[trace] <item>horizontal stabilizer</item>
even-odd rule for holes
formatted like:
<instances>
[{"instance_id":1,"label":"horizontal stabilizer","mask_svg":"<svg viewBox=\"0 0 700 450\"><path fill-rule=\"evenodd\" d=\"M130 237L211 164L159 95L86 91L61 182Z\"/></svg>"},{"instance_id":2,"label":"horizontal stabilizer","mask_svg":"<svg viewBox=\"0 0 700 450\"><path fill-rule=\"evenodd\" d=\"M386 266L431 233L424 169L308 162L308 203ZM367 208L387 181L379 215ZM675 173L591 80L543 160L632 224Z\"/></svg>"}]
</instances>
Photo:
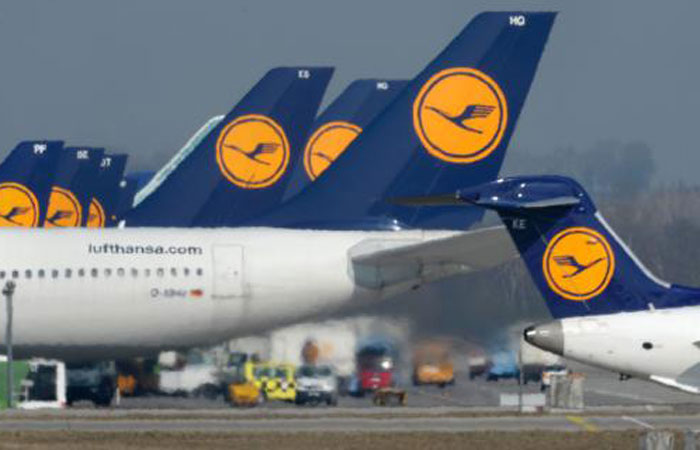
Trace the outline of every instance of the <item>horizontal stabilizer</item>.
<instances>
[{"instance_id":1,"label":"horizontal stabilizer","mask_svg":"<svg viewBox=\"0 0 700 450\"><path fill-rule=\"evenodd\" d=\"M517 251L505 227L499 226L465 232L449 233L442 237L427 240L369 239L358 244L350 250L350 254L356 280L360 285L371 288L381 288L403 282L410 282L419 285L426 282L460 273L464 273L487 269L504 263L517 257Z\"/></svg>"},{"instance_id":2,"label":"horizontal stabilizer","mask_svg":"<svg viewBox=\"0 0 700 450\"><path fill-rule=\"evenodd\" d=\"M425 196L405 197L396 198L391 201L391 203L402 206L413 206L417 207L426 206L443 206L464 205L465 201L458 197L457 193L449 194Z\"/></svg>"}]
</instances>

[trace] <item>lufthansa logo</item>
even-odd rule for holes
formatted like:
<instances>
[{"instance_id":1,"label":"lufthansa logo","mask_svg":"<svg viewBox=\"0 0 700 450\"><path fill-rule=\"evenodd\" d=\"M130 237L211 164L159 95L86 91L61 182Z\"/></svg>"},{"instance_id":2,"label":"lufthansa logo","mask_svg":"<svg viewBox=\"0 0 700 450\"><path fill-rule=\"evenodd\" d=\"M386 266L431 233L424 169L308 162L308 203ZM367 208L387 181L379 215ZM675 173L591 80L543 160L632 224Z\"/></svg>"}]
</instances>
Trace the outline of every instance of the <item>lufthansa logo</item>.
<instances>
[{"instance_id":1,"label":"lufthansa logo","mask_svg":"<svg viewBox=\"0 0 700 450\"><path fill-rule=\"evenodd\" d=\"M74 194L70 191L54 185L50 196L44 228L61 227L79 227L82 222L82 213L81 206Z\"/></svg>"},{"instance_id":2,"label":"lufthansa logo","mask_svg":"<svg viewBox=\"0 0 700 450\"><path fill-rule=\"evenodd\" d=\"M414 128L426 151L433 156L444 161L467 164L475 162L487 157L498 147L504 134L508 120L508 109L506 99L501 89L493 79L478 70L467 68L450 68L442 71L434 75L422 86L413 104L413 120Z\"/></svg>"},{"instance_id":3,"label":"lufthansa logo","mask_svg":"<svg viewBox=\"0 0 700 450\"><path fill-rule=\"evenodd\" d=\"M101 204L95 197L91 201L89 208L88 218L86 226L89 228L103 228L106 222L105 218L106 218L103 206Z\"/></svg>"},{"instance_id":4,"label":"lufthansa logo","mask_svg":"<svg viewBox=\"0 0 700 450\"><path fill-rule=\"evenodd\" d=\"M0 227L35 227L38 225L39 213L39 205L36 197L32 191L26 187L18 183L10 182L0 183Z\"/></svg>"},{"instance_id":5,"label":"lufthansa logo","mask_svg":"<svg viewBox=\"0 0 700 450\"><path fill-rule=\"evenodd\" d=\"M325 124L317 129L308 141L304 153L304 166L307 174L311 180L314 180L324 172L362 131L359 126L343 121L333 121Z\"/></svg>"},{"instance_id":6,"label":"lufthansa logo","mask_svg":"<svg viewBox=\"0 0 700 450\"><path fill-rule=\"evenodd\" d=\"M246 115L237 118L224 127L219 136L216 143L216 160L221 172L230 182L244 189L259 189L273 185L286 171L290 154L288 140L281 126L271 119L260 115Z\"/></svg>"},{"instance_id":7,"label":"lufthansa logo","mask_svg":"<svg viewBox=\"0 0 700 450\"><path fill-rule=\"evenodd\" d=\"M614 273L615 265L614 253L605 237L594 230L586 227L571 227L556 234L547 245L543 260L543 270L547 284L556 293L566 299L576 301L585 301L600 294L608 286Z\"/></svg>"}]
</instances>

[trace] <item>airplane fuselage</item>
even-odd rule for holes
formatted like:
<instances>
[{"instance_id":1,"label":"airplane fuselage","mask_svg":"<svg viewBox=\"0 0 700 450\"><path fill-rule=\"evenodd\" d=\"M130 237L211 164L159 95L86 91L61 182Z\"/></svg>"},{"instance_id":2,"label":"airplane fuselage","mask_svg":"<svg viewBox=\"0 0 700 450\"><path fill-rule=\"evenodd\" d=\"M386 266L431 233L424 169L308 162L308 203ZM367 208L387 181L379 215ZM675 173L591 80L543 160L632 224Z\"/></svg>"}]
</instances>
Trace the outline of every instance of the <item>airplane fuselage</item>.
<instances>
[{"instance_id":1,"label":"airplane fuselage","mask_svg":"<svg viewBox=\"0 0 700 450\"><path fill-rule=\"evenodd\" d=\"M584 317L574 317L562 319L536 326L526 331L526 340L542 348L584 363L655 382L691 393L700 394L700 307L692 306L679 308L651 310Z\"/></svg>"},{"instance_id":2,"label":"airplane fuselage","mask_svg":"<svg viewBox=\"0 0 700 450\"><path fill-rule=\"evenodd\" d=\"M0 287L12 279L16 284L13 300L13 344L17 356L39 356L75 359L113 358L147 354L161 350L200 346L337 311L342 308L392 295L404 289L404 284L376 288L359 286L350 254L353 247L369 238L413 242L448 236L455 232L402 231L398 232L333 232L255 228L227 229L151 229L76 229L26 230L22 229L2 230L0 241ZM4 343L5 316L3 298L0 309L0 342Z\"/></svg>"}]
</instances>

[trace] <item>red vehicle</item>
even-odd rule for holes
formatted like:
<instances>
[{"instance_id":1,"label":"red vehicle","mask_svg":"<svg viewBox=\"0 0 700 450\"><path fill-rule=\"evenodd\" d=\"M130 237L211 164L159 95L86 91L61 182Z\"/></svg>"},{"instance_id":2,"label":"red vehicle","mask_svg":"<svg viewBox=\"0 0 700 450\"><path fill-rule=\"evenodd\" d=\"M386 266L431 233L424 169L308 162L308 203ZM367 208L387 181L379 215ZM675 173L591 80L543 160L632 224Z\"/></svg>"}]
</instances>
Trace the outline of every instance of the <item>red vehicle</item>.
<instances>
[{"instance_id":1,"label":"red vehicle","mask_svg":"<svg viewBox=\"0 0 700 450\"><path fill-rule=\"evenodd\" d=\"M385 346L366 346L359 350L356 355L359 388L362 392L369 391L373 391L378 389L392 387L394 384L394 358L389 348Z\"/></svg>"}]
</instances>

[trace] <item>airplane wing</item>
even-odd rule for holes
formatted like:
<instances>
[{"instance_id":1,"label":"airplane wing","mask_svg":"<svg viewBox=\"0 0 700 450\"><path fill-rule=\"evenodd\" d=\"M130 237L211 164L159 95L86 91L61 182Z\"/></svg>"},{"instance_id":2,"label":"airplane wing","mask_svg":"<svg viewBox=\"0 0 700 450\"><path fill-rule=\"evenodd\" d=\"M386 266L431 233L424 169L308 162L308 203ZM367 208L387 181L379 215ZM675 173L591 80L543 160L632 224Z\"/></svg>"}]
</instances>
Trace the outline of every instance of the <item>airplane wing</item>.
<instances>
[{"instance_id":1,"label":"airplane wing","mask_svg":"<svg viewBox=\"0 0 700 450\"><path fill-rule=\"evenodd\" d=\"M516 258L518 253L506 229L502 225L470 231L456 233L440 238L425 240L393 240L369 239L358 244L350 250L350 254L355 281L362 286L373 289L379 289L404 283L412 283L417 286L421 284L460 273L467 273L492 268Z\"/></svg>"}]
</instances>

